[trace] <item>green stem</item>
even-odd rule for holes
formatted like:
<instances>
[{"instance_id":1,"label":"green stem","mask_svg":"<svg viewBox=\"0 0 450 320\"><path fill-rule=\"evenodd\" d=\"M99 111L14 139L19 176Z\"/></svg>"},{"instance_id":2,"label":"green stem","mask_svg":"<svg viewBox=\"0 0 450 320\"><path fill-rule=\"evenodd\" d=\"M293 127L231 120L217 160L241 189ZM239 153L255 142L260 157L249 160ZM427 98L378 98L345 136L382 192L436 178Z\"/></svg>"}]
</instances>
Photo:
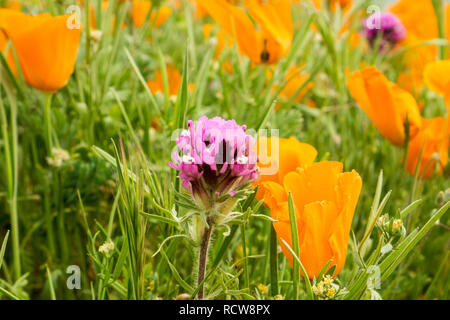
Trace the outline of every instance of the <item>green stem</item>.
<instances>
[{"instance_id":1,"label":"green stem","mask_svg":"<svg viewBox=\"0 0 450 320\"><path fill-rule=\"evenodd\" d=\"M55 185L57 189L54 193L57 198L57 223L60 247L61 248L62 260L64 264L68 262L69 257L69 253L67 235L67 231L65 227L66 226L65 217L63 210L63 198L62 194L63 190L62 189L63 185L60 172L56 172L56 170L52 172L55 179Z\"/></svg>"},{"instance_id":2,"label":"green stem","mask_svg":"<svg viewBox=\"0 0 450 320\"><path fill-rule=\"evenodd\" d=\"M52 133L51 114L51 110L52 94L48 94L47 96L46 94L46 99L44 107L45 134L46 138L47 154L47 156L51 157L52 155L52 150L53 146L52 141Z\"/></svg>"},{"instance_id":3,"label":"green stem","mask_svg":"<svg viewBox=\"0 0 450 320\"><path fill-rule=\"evenodd\" d=\"M18 143L17 120L17 107L15 99L10 95L8 95L10 102L11 110L10 112L12 147L9 143L7 118L2 102L0 102L0 111L2 122L2 129L5 152L5 161L7 169L8 189L8 199L10 211L11 234L12 238L14 275L16 280L20 278L21 274L21 267L19 235L19 226L17 204L18 167Z\"/></svg>"},{"instance_id":4,"label":"green stem","mask_svg":"<svg viewBox=\"0 0 450 320\"><path fill-rule=\"evenodd\" d=\"M246 229L245 224L244 222L241 226L242 238L243 253L244 273L244 286L248 291L249 293L249 282L250 284L249 277L248 264L247 255L246 236Z\"/></svg>"},{"instance_id":5,"label":"green stem","mask_svg":"<svg viewBox=\"0 0 450 320\"><path fill-rule=\"evenodd\" d=\"M44 201L45 217L47 232L47 237L50 253L51 251L52 257L55 253L54 231L53 224L53 219L51 209L52 205L51 200L51 193L52 195L51 187L50 178L46 177L46 189L44 192ZM47 155L48 157L52 157L52 147L53 149L52 136L51 109L52 94L47 94L45 98L44 113L45 139L46 143Z\"/></svg>"},{"instance_id":6,"label":"green stem","mask_svg":"<svg viewBox=\"0 0 450 320\"><path fill-rule=\"evenodd\" d=\"M12 197L10 201L11 211L11 221L13 250L14 252L14 267L16 279L19 279L21 275L20 242L19 241L19 226L17 206L18 180L18 143L17 120L17 107L15 99L11 99L11 113L12 135L13 153L12 151L13 159L13 178L14 184Z\"/></svg>"},{"instance_id":7,"label":"green stem","mask_svg":"<svg viewBox=\"0 0 450 320\"><path fill-rule=\"evenodd\" d=\"M213 224L213 219L208 218L207 221L210 226L205 226L199 253L198 272L198 279L197 283L200 288L198 292L198 298L199 300L203 299L204 295L204 287L203 280L205 276L206 270L207 260L210 241L212 232Z\"/></svg>"},{"instance_id":8,"label":"green stem","mask_svg":"<svg viewBox=\"0 0 450 320\"><path fill-rule=\"evenodd\" d=\"M50 181L45 176L44 178L46 181L45 185L44 198L44 202L45 220L47 232L47 240L50 252L53 258L56 252L55 247L53 223L53 219L51 211L51 200L50 196L51 192L50 188Z\"/></svg>"}]
</instances>

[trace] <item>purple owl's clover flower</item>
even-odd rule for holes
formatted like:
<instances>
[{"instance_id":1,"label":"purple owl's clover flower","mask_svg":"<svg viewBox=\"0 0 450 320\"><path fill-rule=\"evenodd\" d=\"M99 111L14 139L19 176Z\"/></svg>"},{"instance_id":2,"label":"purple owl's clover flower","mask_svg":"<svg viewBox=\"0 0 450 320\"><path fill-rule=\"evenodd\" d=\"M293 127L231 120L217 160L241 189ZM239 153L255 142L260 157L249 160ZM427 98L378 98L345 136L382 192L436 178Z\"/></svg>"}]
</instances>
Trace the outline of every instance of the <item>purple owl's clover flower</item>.
<instances>
[{"instance_id":1,"label":"purple owl's clover flower","mask_svg":"<svg viewBox=\"0 0 450 320\"><path fill-rule=\"evenodd\" d=\"M368 40L371 46L374 46L379 35L381 34L381 41L379 44L379 51L384 51L388 47L390 47L394 45L405 38L407 31L400 19L396 15L392 13L375 13L368 18L363 21L364 35Z\"/></svg>"},{"instance_id":2,"label":"purple owl's clover flower","mask_svg":"<svg viewBox=\"0 0 450 320\"><path fill-rule=\"evenodd\" d=\"M176 142L178 149L172 155L173 162L169 162L169 166L179 172L179 176L182 180L182 186L191 193L196 203L209 210L217 199L229 198L234 196L239 187L258 178L259 172L257 165L257 156L255 152L255 142L252 136L246 134L246 126L240 126L233 120L225 120L219 117L210 118L203 116L195 124L192 120L188 121L188 129L182 131Z\"/></svg>"}]
</instances>

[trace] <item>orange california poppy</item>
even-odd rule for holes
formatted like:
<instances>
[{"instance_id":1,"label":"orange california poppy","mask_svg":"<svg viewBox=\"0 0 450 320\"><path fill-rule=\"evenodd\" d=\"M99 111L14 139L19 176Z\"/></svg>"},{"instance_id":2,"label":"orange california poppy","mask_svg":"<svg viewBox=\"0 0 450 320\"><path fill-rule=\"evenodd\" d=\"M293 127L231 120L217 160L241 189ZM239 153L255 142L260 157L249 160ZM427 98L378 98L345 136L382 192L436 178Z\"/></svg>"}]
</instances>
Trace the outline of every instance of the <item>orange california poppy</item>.
<instances>
[{"instance_id":1,"label":"orange california poppy","mask_svg":"<svg viewBox=\"0 0 450 320\"><path fill-rule=\"evenodd\" d=\"M424 75L424 79L426 84L428 88L438 94L442 95L444 98L448 107L450 108L450 60L443 60L429 63L425 68Z\"/></svg>"},{"instance_id":2,"label":"orange california poppy","mask_svg":"<svg viewBox=\"0 0 450 320\"><path fill-rule=\"evenodd\" d=\"M180 86L182 81L182 77L176 68L171 64L166 65L166 70L168 82L169 90L169 95L172 96L177 95ZM147 84L150 89L152 93L159 92L164 92L164 86L163 75L161 70L157 70L154 79L147 82ZM193 83L188 85L189 90L193 91Z\"/></svg>"},{"instance_id":3,"label":"orange california poppy","mask_svg":"<svg viewBox=\"0 0 450 320\"><path fill-rule=\"evenodd\" d=\"M12 42L16 51L21 68L27 83L36 88L43 91L52 92L59 90L66 85L69 78L73 72L79 46L81 30L80 28L68 28L69 22L76 16L68 15L53 17L48 14L42 14L34 16L6 9L0 9L0 28Z\"/></svg>"},{"instance_id":4,"label":"orange california poppy","mask_svg":"<svg viewBox=\"0 0 450 320\"><path fill-rule=\"evenodd\" d=\"M289 0L268 0L264 1L260 0L244 0L244 3L253 19L255 20L260 28L266 31L265 33L271 35L273 39L281 48L281 53L283 56L288 53L292 42L293 34L293 28L291 4Z\"/></svg>"},{"instance_id":5,"label":"orange california poppy","mask_svg":"<svg viewBox=\"0 0 450 320\"><path fill-rule=\"evenodd\" d=\"M413 5L411 5L411 1L405 0L399 0L393 5L388 10L397 15L408 31L408 35L412 35L419 40L427 40L436 39L438 32L438 26L432 0L415 0ZM417 19L420 19L420 24L417 23Z\"/></svg>"},{"instance_id":6,"label":"orange california poppy","mask_svg":"<svg viewBox=\"0 0 450 320\"><path fill-rule=\"evenodd\" d=\"M369 117L383 136L395 145L403 145L405 141L405 130L404 126L407 117L410 124L409 132L411 137L415 136L421 126L421 118L418 106L413 96L409 93L388 80L383 73L379 71L374 67L367 67L360 71L356 71L349 76L347 81L347 85L353 97L359 104Z\"/></svg>"},{"instance_id":7,"label":"orange california poppy","mask_svg":"<svg viewBox=\"0 0 450 320\"><path fill-rule=\"evenodd\" d=\"M426 64L437 59L438 49L437 45L421 45L425 42L438 39L438 25L433 5L431 0L415 0L412 6L410 0L400 0L390 8L390 11L398 16L407 30L407 35L400 45L413 48L406 51L405 56L405 63L407 68L401 73L398 83L404 88L411 92L419 92L423 87L423 72Z\"/></svg>"},{"instance_id":8,"label":"orange california poppy","mask_svg":"<svg viewBox=\"0 0 450 320\"><path fill-rule=\"evenodd\" d=\"M416 136L411 141L409 145L406 162L406 169L409 174L414 176L418 165L418 175L421 177L428 178L432 177L436 169L436 174L441 174L448 161L449 136L450 137L449 123L443 116L430 119L424 119L422 128Z\"/></svg>"},{"instance_id":9,"label":"orange california poppy","mask_svg":"<svg viewBox=\"0 0 450 320\"><path fill-rule=\"evenodd\" d=\"M146 21L146 19L150 11L152 6L151 1L145 0L133 0L133 4L131 12L133 22L136 27L142 27ZM154 26L157 27L161 26L169 17L171 14L171 9L165 6L161 6L152 13L149 19L150 23L153 23Z\"/></svg>"},{"instance_id":10,"label":"orange california poppy","mask_svg":"<svg viewBox=\"0 0 450 320\"><path fill-rule=\"evenodd\" d=\"M244 4L254 21L252 21L244 9L233 5L224 0L208 1L210 0L197 0L198 5L205 9L208 13L224 30L224 31L236 41L239 51L248 56L254 63L261 64L259 63L269 64L274 63L287 54L291 46L293 35L293 30L291 12L291 4L289 0L269 0L264 3L257 0L245 0Z\"/></svg>"},{"instance_id":11,"label":"orange california poppy","mask_svg":"<svg viewBox=\"0 0 450 320\"><path fill-rule=\"evenodd\" d=\"M362 185L362 180L356 171L343 173L343 164L339 162L325 161L312 164L305 169L299 168L286 174L281 185L275 182L267 182L260 186L264 189L264 202L270 208L272 218L276 220L273 225L279 238L285 241L292 247L292 242L288 204L288 192L292 194L294 204L299 236L299 247L300 259L310 278L317 277L327 262L332 260L330 267L336 264L335 276L341 271L345 263L350 229L354 213ZM283 252L292 267L293 258L288 248L280 241Z\"/></svg>"}]
</instances>

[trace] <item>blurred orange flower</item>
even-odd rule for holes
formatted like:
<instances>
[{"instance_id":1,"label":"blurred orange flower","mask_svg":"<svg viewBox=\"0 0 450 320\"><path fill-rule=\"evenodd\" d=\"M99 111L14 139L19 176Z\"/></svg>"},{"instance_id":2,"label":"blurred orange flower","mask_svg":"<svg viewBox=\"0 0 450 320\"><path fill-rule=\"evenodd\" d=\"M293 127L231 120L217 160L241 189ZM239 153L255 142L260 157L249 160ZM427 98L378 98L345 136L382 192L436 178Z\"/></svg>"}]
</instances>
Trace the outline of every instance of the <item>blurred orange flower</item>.
<instances>
[{"instance_id":1,"label":"blurred orange flower","mask_svg":"<svg viewBox=\"0 0 450 320\"><path fill-rule=\"evenodd\" d=\"M296 91L309 79L309 74L302 70L303 67L299 66L292 66L286 74L285 79L288 80L283 89L280 93L280 96L284 97L288 99L295 95ZM310 81L300 92L298 92L294 98L294 101L301 102L306 93L314 86L314 83Z\"/></svg>"},{"instance_id":2,"label":"blurred orange flower","mask_svg":"<svg viewBox=\"0 0 450 320\"><path fill-rule=\"evenodd\" d=\"M403 145L405 141L405 123L407 117L410 124L409 132L411 137L415 136L420 128L422 122L418 106L413 96L409 93L388 80L385 75L374 67L367 67L360 71L356 71L349 76L347 81L347 85L353 97L359 104L369 117L383 136L395 145Z\"/></svg>"},{"instance_id":3,"label":"blurred orange flower","mask_svg":"<svg viewBox=\"0 0 450 320\"><path fill-rule=\"evenodd\" d=\"M428 88L438 94L442 95L446 102L448 108L450 108L450 60L443 60L429 63L425 68L424 75L424 79L426 84Z\"/></svg>"},{"instance_id":4,"label":"blurred orange flower","mask_svg":"<svg viewBox=\"0 0 450 320\"><path fill-rule=\"evenodd\" d=\"M423 119L423 126L419 133L412 139L409 145L406 162L406 169L410 175L415 175L416 169L418 166L418 174L420 177L429 178L436 172L438 175L442 173L448 161L448 154L450 131L448 122L443 116L430 119Z\"/></svg>"},{"instance_id":5,"label":"blurred orange flower","mask_svg":"<svg viewBox=\"0 0 450 320\"><path fill-rule=\"evenodd\" d=\"M270 208L272 218L276 220L273 225L279 238L285 241L292 247L292 242L288 204L288 193L292 194L294 204L299 236L299 251L300 259L310 278L317 277L327 262L332 259L330 266L336 265L335 276L341 271L345 263L350 229L354 213L362 186L362 180L356 171L343 173L343 164L339 162L325 161L312 164L305 169L299 168L286 174L281 184L274 182L267 182L260 186L264 189L264 202ZM293 259L292 255L285 245L280 241L283 252L292 267Z\"/></svg>"},{"instance_id":6,"label":"blurred orange flower","mask_svg":"<svg viewBox=\"0 0 450 320\"><path fill-rule=\"evenodd\" d=\"M291 11L291 4L289 0L269 0L264 3L257 0L245 0L244 4L257 26L252 21L244 9L233 5L224 0L208 1L210 0L197 0L198 5L205 9L208 13L224 30L224 31L236 41L240 52L246 55L255 63L264 63L269 64L274 63L287 54L291 46L293 35L293 29Z\"/></svg>"},{"instance_id":7,"label":"blurred orange flower","mask_svg":"<svg viewBox=\"0 0 450 320\"><path fill-rule=\"evenodd\" d=\"M427 63L437 60L438 54L438 46L434 45L421 45L425 42L438 39L438 25L433 5L431 0L415 0L412 6L411 1L405 0L400 0L390 8L390 11L398 16L407 30L407 34L405 39L399 44L405 47L413 47L407 51L405 55L406 70L401 73L399 77L398 82L402 87L411 92L418 93L423 87L423 72ZM450 39L450 33L447 37Z\"/></svg>"},{"instance_id":8,"label":"blurred orange flower","mask_svg":"<svg viewBox=\"0 0 450 320\"><path fill-rule=\"evenodd\" d=\"M176 68L171 64L166 65L166 70L168 83L169 95L172 96L177 95L180 86L182 81L182 77ZM147 84L150 89L152 93L159 92L164 93L164 85L163 74L161 70L157 70L154 79L147 82ZM192 92L194 86L193 84L189 84L188 87Z\"/></svg>"},{"instance_id":9,"label":"blurred orange flower","mask_svg":"<svg viewBox=\"0 0 450 320\"><path fill-rule=\"evenodd\" d=\"M20 65L26 81L30 85L42 91L53 92L58 90L65 86L74 69L80 40L81 28L69 28L70 22L77 18L73 15L69 15L54 17L48 14L42 14L34 16L7 9L0 9L0 28L11 41L16 51Z\"/></svg>"},{"instance_id":10,"label":"blurred orange flower","mask_svg":"<svg viewBox=\"0 0 450 320\"><path fill-rule=\"evenodd\" d=\"M132 4L131 14L133 22L136 27L142 27L146 21L148 15L151 9L152 5L151 1L145 0L133 0L133 6ZM155 27L159 27L168 19L171 14L171 9L165 6L161 6L151 13L149 20Z\"/></svg>"}]
</instances>

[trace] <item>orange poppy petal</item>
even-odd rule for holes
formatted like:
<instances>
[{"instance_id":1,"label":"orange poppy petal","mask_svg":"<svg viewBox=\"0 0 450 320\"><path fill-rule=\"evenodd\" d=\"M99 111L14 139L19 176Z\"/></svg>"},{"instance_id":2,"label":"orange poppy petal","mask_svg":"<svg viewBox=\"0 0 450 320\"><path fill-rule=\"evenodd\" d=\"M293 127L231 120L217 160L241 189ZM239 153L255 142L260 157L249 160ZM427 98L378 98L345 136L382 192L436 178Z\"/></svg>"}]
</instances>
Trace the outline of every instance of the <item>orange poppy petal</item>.
<instances>
[{"instance_id":1,"label":"orange poppy petal","mask_svg":"<svg viewBox=\"0 0 450 320\"><path fill-rule=\"evenodd\" d=\"M313 163L317 155L317 150L309 144L300 142L293 137L287 139L274 137L269 138L263 137L259 137L257 143L257 150L260 161L258 164L260 166L262 174L259 181L273 181L281 184L285 175L291 171L295 171L298 167L305 168ZM265 174L265 169L270 169L270 174Z\"/></svg>"},{"instance_id":2,"label":"orange poppy petal","mask_svg":"<svg viewBox=\"0 0 450 320\"><path fill-rule=\"evenodd\" d=\"M441 174L448 161L449 135L450 132L448 122L444 117L438 117L430 119L425 119L423 122L423 126L415 138L411 140L408 150L406 165L406 169L409 174L414 176L417 168L420 177L430 178L435 174Z\"/></svg>"},{"instance_id":3,"label":"orange poppy petal","mask_svg":"<svg viewBox=\"0 0 450 320\"><path fill-rule=\"evenodd\" d=\"M406 121L407 117L410 125L410 137L414 137L416 135L422 124L422 118L420 114L419 107L414 97L408 92L402 89L396 85L393 85L394 99L396 107L398 110L402 123Z\"/></svg>"},{"instance_id":4,"label":"orange poppy petal","mask_svg":"<svg viewBox=\"0 0 450 320\"><path fill-rule=\"evenodd\" d=\"M383 136L395 145L403 145L405 137L404 123L407 116L412 128L411 133L415 134L421 125L421 119L418 106L412 95L407 92L388 80L380 71L373 67L367 67L361 71L357 71L350 76L347 83L350 91L352 95L366 113Z\"/></svg>"},{"instance_id":5,"label":"orange poppy petal","mask_svg":"<svg viewBox=\"0 0 450 320\"><path fill-rule=\"evenodd\" d=\"M250 60L257 62L259 59L260 45L259 43L260 37L255 28L255 27L245 11L241 8L232 5L223 0L210 1L208 0L197 0L197 2L202 8L206 10L211 17L225 30L228 35L235 39L241 52L249 56Z\"/></svg>"},{"instance_id":6,"label":"orange poppy petal","mask_svg":"<svg viewBox=\"0 0 450 320\"><path fill-rule=\"evenodd\" d=\"M280 206L280 203L287 201L287 197L286 192L282 186L275 182L267 181L269 182L264 182L260 184L258 190L261 194L261 199L264 199L264 203L270 208L275 208ZM277 216L273 218L279 220L281 219L288 220L288 217L283 217Z\"/></svg>"},{"instance_id":7,"label":"orange poppy petal","mask_svg":"<svg viewBox=\"0 0 450 320\"><path fill-rule=\"evenodd\" d=\"M343 169L343 163L332 161L324 161L322 162L315 163L305 169L298 169L297 172L291 172L286 175L284 179L284 184L286 191L291 191L296 207L301 210L306 204L318 201L336 201L336 192L335 187L337 184L339 175Z\"/></svg>"},{"instance_id":8,"label":"orange poppy petal","mask_svg":"<svg viewBox=\"0 0 450 320\"><path fill-rule=\"evenodd\" d=\"M280 139L280 166L278 174L278 178L280 183L282 182L285 175L290 171L294 171L298 168L305 168L312 164L315 159L317 155L317 150L312 146L306 143L302 143L293 137L288 138L290 139Z\"/></svg>"},{"instance_id":9,"label":"orange poppy petal","mask_svg":"<svg viewBox=\"0 0 450 320\"><path fill-rule=\"evenodd\" d=\"M362 179L356 171L342 173L339 177L337 195L338 199L337 204L339 212L339 215L335 222L329 241L333 251L333 262L337 265L336 274L338 274L342 269L345 263L350 230L355 210L362 186Z\"/></svg>"},{"instance_id":10,"label":"orange poppy petal","mask_svg":"<svg viewBox=\"0 0 450 320\"><path fill-rule=\"evenodd\" d=\"M446 97L450 95L450 60L443 60L441 61L437 61L429 63L425 68L424 75L425 82L428 88L436 93Z\"/></svg>"},{"instance_id":11,"label":"orange poppy petal","mask_svg":"<svg viewBox=\"0 0 450 320\"><path fill-rule=\"evenodd\" d=\"M317 277L324 266L333 256L333 251L328 241L330 234L330 230L332 223L336 218L338 213L335 203L330 201L318 201L306 205L302 214L302 229L298 231L303 233L300 251L300 258L310 278Z\"/></svg>"},{"instance_id":12,"label":"orange poppy petal","mask_svg":"<svg viewBox=\"0 0 450 320\"><path fill-rule=\"evenodd\" d=\"M291 10L291 5L289 0L268 1L267 4L257 0L246 0L244 3L253 18L270 34L272 38L276 39L281 46L283 51L283 55L287 54L291 46L293 35L293 28Z\"/></svg>"}]
</instances>

